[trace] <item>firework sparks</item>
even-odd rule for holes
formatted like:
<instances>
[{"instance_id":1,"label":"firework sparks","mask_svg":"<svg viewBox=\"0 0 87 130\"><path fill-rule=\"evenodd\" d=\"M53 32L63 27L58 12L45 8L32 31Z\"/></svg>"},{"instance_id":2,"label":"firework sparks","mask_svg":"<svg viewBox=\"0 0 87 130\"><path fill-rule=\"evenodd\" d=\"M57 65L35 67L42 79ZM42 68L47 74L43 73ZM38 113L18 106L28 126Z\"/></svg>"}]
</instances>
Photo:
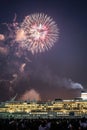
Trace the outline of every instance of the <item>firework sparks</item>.
<instances>
[{"instance_id":1,"label":"firework sparks","mask_svg":"<svg viewBox=\"0 0 87 130\"><path fill-rule=\"evenodd\" d=\"M46 50L49 50L54 44L57 41L58 37L58 29L56 24L53 20L53 19L42 13L36 13L38 14L34 14L26 16L22 23L21 24L19 29L15 31L17 32L16 35L16 39L17 43L18 41L20 42L19 46L28 50L29 51L31 51L34 55L34 53L43 52Z\"/></svg>"},{"instance_id":2,"label":"firework sparks","mask_svg":"<svg viewBox=\"0 0 87 130\"><path fill-rule=\"evenodd\" d=\"M20 68L20 72L24 72L24 69L26 65L26 63L23 63Z\"/></svg>"},{"instance_id":3,"label":"firework sparks","mask_svg":"<svg viewBox=\"0 0 87 130\"><path fill-rule=\"evenodd\" d=\"M5 36L2 34L0 34L0 41L1 41L5 40Z\"/></svg>"},{"instance_id":4,"label":"firework sparks","mask_svg":"<svg viewBox=\"0 0 87 130\"><path fill-rule=\"evenodd\" d=\"M10 81L11 84L15 82L17 80L18 76L17 74L13 74L12 77L13 75L13 80Z\"/></svg>"},{"instance_id":5,"label":"firework sparks","mask_svg":"<svg viewBox=\"0 0 87 130\"><path fill-rule=\"evenodd\" d=\"M18 52L17 50L16 54L19 55L19 50L25 50L29 51L33 54L40 52L43 52L50 49L58 39L59 34L59 30L55 22L52 18L48 16L43 13L35 13L37 14L32 14L25 17L23 21L23 22L20 23L16 22L16 20L17 16L15 14L15 16L12 23L2 23L7 26L9 32L7 37L6 40L10 41L10 45L13 46L15 46L14 42L15 43L19 43L15 45L19 46L18 47ZM4 35L0 34L0 40L4 40L5 39Z\"/></svg>"}]
</instances>

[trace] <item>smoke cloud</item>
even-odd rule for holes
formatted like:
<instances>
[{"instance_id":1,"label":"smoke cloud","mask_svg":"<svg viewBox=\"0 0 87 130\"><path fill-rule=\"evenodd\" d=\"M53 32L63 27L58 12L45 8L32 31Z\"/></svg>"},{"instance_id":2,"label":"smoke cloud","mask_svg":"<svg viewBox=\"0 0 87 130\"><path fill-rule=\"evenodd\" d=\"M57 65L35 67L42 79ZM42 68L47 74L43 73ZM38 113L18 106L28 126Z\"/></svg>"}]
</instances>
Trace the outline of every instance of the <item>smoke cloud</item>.
<instances>
[{"instance_id":1,"label":"smoke cloud","mask_svg":"<svg viewBox=\"0 0 87 130\"><path fill-rule=\"evenodd\" d=\"M22 41L26 39L26 37L23 30L22 29L18 29L20 30L17 30L16 35L16 41L18 42Z\"/></svg>"},{"instance_id":2,"label":"smoke cloud","mask_svg":"<svg viewBox=\"0 0 87 130\"><path fill-rule=\"evenodd\" d=\"M79 83L77 83L73 81L70 79L63 78L65 79L60 79L58 83L59 84L67 88L78 89L83 89L83 86Z\"/></svg>"},{"instance_id":3,"label":"smoke cloud","mask_svg":"<svg viewBox=\"0 0 87 130\"><path fill-rule=\"evenodd\" d=\"M27 90L21 97L20 99L23 100L40 100L40 95L36 90L32 89L31 90Z\"/></svg>"},{"instance_id":4,"label":"smoke cloud","mask_svg":"<svg viewBox=\"0 0 87 130\"><path fill-rule=\"evenodd\" d=\"M0 47L0 53L2 54L6 54L4 55L8 54L8 49L4 47Z\"/></svg>"}]
</instances>

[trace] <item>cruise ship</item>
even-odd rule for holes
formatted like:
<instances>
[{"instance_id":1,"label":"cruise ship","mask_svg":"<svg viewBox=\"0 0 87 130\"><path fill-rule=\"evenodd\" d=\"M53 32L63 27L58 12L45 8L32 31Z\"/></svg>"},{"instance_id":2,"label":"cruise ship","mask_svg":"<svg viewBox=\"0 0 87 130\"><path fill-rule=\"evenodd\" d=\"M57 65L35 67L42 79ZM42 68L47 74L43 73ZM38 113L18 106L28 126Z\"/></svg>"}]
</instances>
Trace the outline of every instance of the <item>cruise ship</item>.
<instances>
[{"instance_id":1,"label":"cruise ship","mask_svg":"<svg viewBox=\"0 0 87 130\"><path fill-rule=\"evenodd\" d=\"M37 119L41 118L45 119L47 118L52 119L59 118L64 117L62 118L66 117L69 118L69 117L73 118L74 117L82 117L87 116L87 93L83 92L85 93L82 93L80 98L77 98L69 100L56 99L52 101L34 101L36 100L32 101L16 101L14 100L3 102L0 103L0 118L15 118L19 119L24 118L33 119Z\"/></svg>"}]
</instances>

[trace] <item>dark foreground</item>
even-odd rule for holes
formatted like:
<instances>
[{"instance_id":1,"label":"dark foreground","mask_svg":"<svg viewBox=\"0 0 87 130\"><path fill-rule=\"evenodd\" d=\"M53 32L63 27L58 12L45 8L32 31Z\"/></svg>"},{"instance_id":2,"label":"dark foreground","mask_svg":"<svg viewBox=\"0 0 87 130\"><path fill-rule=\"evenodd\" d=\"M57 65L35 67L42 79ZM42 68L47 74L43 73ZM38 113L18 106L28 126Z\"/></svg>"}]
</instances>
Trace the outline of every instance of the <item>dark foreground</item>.
<instances>
[{"instance_id":1,"label":"dark foreground","mask_svg":"<svg viewBox=\"0 0 87 130\"><path fill-rule=\"evenodd\" d=\"M83 118L75 119L64 119L66 118L62 119L52 119L54 120L50 119L45 119L47 120L43 119L45 120L41 119L36 120L24 119L0 119L0 130L87 130L87 120L84 116Z\"/></svg>"}]
</instances>

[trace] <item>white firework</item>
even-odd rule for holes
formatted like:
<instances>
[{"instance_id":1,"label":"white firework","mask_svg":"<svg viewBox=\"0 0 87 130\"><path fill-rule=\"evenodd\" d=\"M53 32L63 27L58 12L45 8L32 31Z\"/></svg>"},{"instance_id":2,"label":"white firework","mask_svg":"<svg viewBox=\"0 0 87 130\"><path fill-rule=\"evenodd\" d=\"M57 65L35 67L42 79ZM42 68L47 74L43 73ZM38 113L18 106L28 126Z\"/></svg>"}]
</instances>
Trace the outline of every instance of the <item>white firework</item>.
<instances>
[{"instance_id":1,"label":"white firework","mask_svg":"<svg viewBox=\"0 0 87 130\"><path fill-rule=\"evenodd\" d=\"M16 41L20 42L19 46L28 50L29 51L31 51L34 55L34 53L43 52L46 50L48 50L53 46L56 41L57 41L59 32L58 28L56 24L51 17L49 17L46 15L42 13L37 13L35 14L29 15L25 17L25 18L21 24L19 29L17 30L16 31Z\"/></svg>"}]
</instances>

